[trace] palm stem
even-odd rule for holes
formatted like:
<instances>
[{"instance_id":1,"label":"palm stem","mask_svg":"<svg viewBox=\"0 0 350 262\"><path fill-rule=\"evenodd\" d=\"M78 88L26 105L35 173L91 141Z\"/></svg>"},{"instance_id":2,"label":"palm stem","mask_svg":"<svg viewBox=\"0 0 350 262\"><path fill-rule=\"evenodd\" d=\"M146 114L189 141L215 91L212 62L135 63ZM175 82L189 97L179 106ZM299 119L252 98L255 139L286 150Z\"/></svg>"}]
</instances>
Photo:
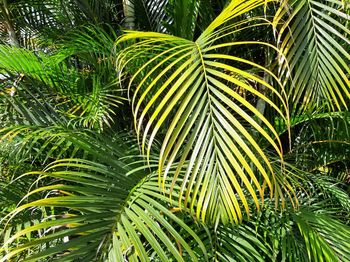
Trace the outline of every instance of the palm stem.
<instances>
[{"instance_id":1,"label":"palm stem","mask_svg":"<svg viewBox=\"0 0 350 262\"><path fill-rule=\"evenodd\" d=\"M14 46L19 47L19 42L15 32L13 24L12 24L9 10L7 0L3 0L3 5L0 7L5 19L5 26L8 32L10 44Z\"/></svg>"}]
</instances>

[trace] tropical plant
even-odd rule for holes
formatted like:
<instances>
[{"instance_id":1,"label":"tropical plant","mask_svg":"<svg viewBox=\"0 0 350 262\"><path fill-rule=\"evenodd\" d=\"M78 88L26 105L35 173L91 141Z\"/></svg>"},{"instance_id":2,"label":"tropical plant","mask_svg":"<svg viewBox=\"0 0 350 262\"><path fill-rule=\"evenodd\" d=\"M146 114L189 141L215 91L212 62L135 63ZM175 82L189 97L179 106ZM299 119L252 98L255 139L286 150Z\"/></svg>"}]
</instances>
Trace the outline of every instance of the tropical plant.
<instances>
[{"instance_id":1,"label":"tropical plant","mask_svg":"<svg viewBox=\"0 0 350 262\"><path fill-rule=\"evenodd\" d=\"M127 0L121 1L71 0L67 1L53 0L1 0L0 5L1 32L0 61L0 233L1 238L0 261L290 261L350 261L350 172L350 120L348 107L350 95L350 12L347 0L244 0L222 1L200 0Z\"/></svg>"}]
</instances>

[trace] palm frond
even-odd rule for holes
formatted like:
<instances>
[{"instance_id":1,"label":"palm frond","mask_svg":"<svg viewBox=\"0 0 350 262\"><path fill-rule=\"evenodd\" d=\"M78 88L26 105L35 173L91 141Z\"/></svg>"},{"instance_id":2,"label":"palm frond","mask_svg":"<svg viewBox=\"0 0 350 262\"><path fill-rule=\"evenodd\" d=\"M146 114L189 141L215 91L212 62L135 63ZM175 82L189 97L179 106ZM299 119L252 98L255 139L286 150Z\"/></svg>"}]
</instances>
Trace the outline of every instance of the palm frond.
<instances>
[{"instance_id":1,"label":"palm frond","mask_svg":"<svg viewBox=\"0 0 350 262\"><path fill-rule=\"evenodd\" d=\"M302 0L294 0L290 1L283 1L280 8L276 13L274 22L278 29L278 39L280 48L287 58L288 64L283 70L287 73L292 73L291 77L293 82L289 89L289 97L294 106L293 111L301 113L311 106L317 105L320 106L326 103L331 110L340 110L347 107L350 95L349 88L349 77L350 69L349 64L350 56L349 51L346 46L350 44L349 34L349 30L346 26L350 18L345 9L342 1L324 1Z\"/></svg>"},{"instance_id":2,"label":"palm frond","mask_svg":"<svg viewBox=\"0 0 350 262\"><path fill-rule=\"evenodd\" d=\"M185 196L184 205L192 210L196 202L196 216L203 221L220 219L236 223L242 220L244 215L238 202L243 204L246 215L251 212L247 200L247 192L255 201L255 207L260 208L259 196L264 199L264 184L268 185L271 192L279 186L274 177L274 171L268 158L260 145L255 142L257 135L282 158L281 146L278 135L271 124L255 107L251 102L240 95L237 89L242 89L263 100L288 122L288 111L285 99L276 89L258 76L239 68L240 63L256 68L263 69L260 65L236 56L220 53L221 48L245 45L268 45L270 44L253 41L241 41L216 44L216 41L227 34L232 34L245 28L245 24L240 22L229 26L222 26L226 22L264 5L266 1L233 1L203 33L195 42L172 36L156 33L128 32L119 39L119 43L133 39L141 39L137 43L123 50L119 57L121 67L127 65L130 60L137 66L137 57L145 63L134 73L130 83L136 85L132 100L136 131L141 138L142 150L149 156L153 140L162 126L168 125L160 155L159 171L165 170L161 179L163 187L167 177L171 176L173 186L178 183L177 178L183 169L186 173L179 194ZM264 94L251 85L252 81L266 87L271 95L276 95L283 106L282 110ZM178 169L170 174L169 169L178 158ZM277 79L269 70L264 69L273 78ZM157 49L152 48L156 45Z\"/></svg>"},{"instance_id":3,"label":"palm frond","mask_svg":"<svg viewBox=\"0 0 350 262\"><path fill-rule=\"evenodd\" d=\"M127 173L122 165L117 173L103 165L80 159L68 159L53 162L42 172L33 172L26 175L40 175L38 181L50 178L56 179L57 183L32 190L25 198L29 199L32 195L45 193L46 197L20 206L12 213L11 217L26 209L33 207L48 207L55 208L55 213L36 224L26 228L13 235L3 245L8 247L17 238L28 233L40 231L41 237L19 246L8 252L0 261L5 261L25 251L29 254L25 261L34 261L45 258L54 257L60 261L70 261L77 258L84 259L93 259L99 257L109 256L111 260L127 257L131 261L149 261L148 257L153 252L163 260L173 257L180 261L184 261L183 257L187 257L194 261L198 261L199 256L205 255L205 248L193 230L189 227L166 206L167 200L159 191L156 173L138 182L125 175ZM176 229L176 225L189 235L201 248L201 254L194 253L192 249L188 244L188 239L184 239ZM143 244L143 238L147 239L148 245ZM31 254L32 249L37 250L35 254ZM120 173L123 169L125 173Z\"/></svg>"},{"instance_id":4,"label":"palm frond","mask_svg":"<svg viewBox=\"0 0 350 262\"><path fill-rule=\"evenodd\" d=\"M198 16L199 14L200 6L204 4L205 1L196 1L192 0L192 1L181 0L179 1L170 1L170 4L168 8L168 12L172 12L170 16L172 20L166 24L169 32L174 35L180 37L191 40L193 40L196 28Z\"/></svg>"},{"instance_id":5,"label":"palm frond","mask_svg":"<svg viewBox=\"0 0 350 262\"><path fill-rule=\"evenodd\" d=\"M301 235L303 236L306 246L307 253L310 260L323 261L346 261L350 259L350 245L348 241L348 237L350 233L350 228L342 223L322 213L312 213L304 211L294 216Z\"/></svg>"},{"instance_id":6,"label":"palm frond","mask_svg":"<svg viewBox=\"0 0 350 262\"><path fill-rule=\"evenodd\" d=\"M108 73L107 67L103 70L94 69L90 71L84 68L80 71L69 67L64 61L67 57L67 51L72 52L73 45L70 49L65 49L53 55L46 55L42 53L37 54L31 51L24 49L5 46L1 46L0 68L9 74L20 76L21 82L25 83L29 81L28 85L20 85L19 81L15 79L13 89L22 95L22 97L11 95L10 102L15 107L28 118L32 113L36 111L33 101L37 104L45 104L45 107L40 107L45 111L46 105L57 108L57 111L61 111L77 125L97 129L103 129L104 126L109 126L113 123L114 109L123 103L124 99L122 95L122 91L112 74ZM108 47L100 43L96 46L94 46L95 54L105 53ZM111 66L112 61L108 60L111 54L110 52L109 57L95 57L95 66L100 67L98 61L106 59ZM44 85L39 91L36 85L30 82L32 79ZM44 113L48 116L56 114L55 109L50 113ZM105 39L99 39L103 42L111 40L105 36ZM110 48L112 48L112 41L110 41ZM76 54L73 51L70 55ZM55 92L56 96L51 95ZM111 53L112 49L108 49ZM35 92L35 96L31 95Z\"/></svg>"},{"instance_id":7,"label":"palm frond","mask_svg":"<svg viewBox=\"0 0 350 262\"><path fill-rule=\"evenodd\" d=\"M217 228L214 237L216 238L217 246L216 257L221 261L250 261L268 261L273 260L273 253L271 248L261 235L253 228L247 225L239 225L237 226L226 227L222 226Z\"/></svg>"},{"instance_id":8,"label":"palm frond","mask_svg":"<svg viewBox=\"0 0 350 262\"><path fill-rule=\"evenodd\" d=\"M54 41L69 30L84 25L91 23L95 24L106 23L117 23L121 16L117 14L122 10L121 1L109 1L81 0L70 0L66 1L56 0L46 0L42 1L36 0L19 0L9 4L14 23L18 31L18 35L22 46L36 49L45 42L50 42Z\"/></svg>"},{"instance_id":9,"label":"palm frond","mask_svg":"<svg viewBox=\"0 0 350 262\"><path fill-rule=\"evenodd\" d=\"M343 112L318 113L316 112L311 115L305 115L301 118L297 118L291 129L293 134L292 139L292 150L285 156L290 160L287 160L302 169L312 172L321 172L337 178L345 183L348 179L348 175L347 172L349 165L350 156L349 147L350 136L348 131L349 129L349 115L347 111Z\"/></svg>"},{"instance_id":10,"label":"palm frond","mask_svg":"<svg viewBox=\"0 0 350 262\"><path fill-rule=\"evenodd\" d=\"M161 32L165 32L166 29L165 24L169 18L166 12L169 7L169 1L163 0L151 1L153 0L129 0L132 6L134 11L133 15L138 28L141 30L148 31Z\"/></svg>"}]
</instances>

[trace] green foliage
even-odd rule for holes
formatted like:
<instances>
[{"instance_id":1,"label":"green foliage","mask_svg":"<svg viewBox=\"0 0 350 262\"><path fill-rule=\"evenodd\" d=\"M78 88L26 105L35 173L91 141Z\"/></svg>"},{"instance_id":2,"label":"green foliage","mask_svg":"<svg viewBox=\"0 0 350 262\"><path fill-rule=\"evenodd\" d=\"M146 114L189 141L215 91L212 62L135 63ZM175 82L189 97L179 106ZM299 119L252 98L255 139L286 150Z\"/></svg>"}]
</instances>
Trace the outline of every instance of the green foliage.
<instances>
[{"instance_id":1,"label":"green foliage","mask_svg":"<svg viewBox=\"0 0 350 262\"><path fill-rule=\"evenodd\" d=\"M331 0L245 0L227 1L193 0L165 1L132 0L126 1L62 0L2 0L0 6L0 169L0 261L322 261L350 261L350 138L349 134L350 62L350 15L347 1Z\"/></svg>"}]
</instances>

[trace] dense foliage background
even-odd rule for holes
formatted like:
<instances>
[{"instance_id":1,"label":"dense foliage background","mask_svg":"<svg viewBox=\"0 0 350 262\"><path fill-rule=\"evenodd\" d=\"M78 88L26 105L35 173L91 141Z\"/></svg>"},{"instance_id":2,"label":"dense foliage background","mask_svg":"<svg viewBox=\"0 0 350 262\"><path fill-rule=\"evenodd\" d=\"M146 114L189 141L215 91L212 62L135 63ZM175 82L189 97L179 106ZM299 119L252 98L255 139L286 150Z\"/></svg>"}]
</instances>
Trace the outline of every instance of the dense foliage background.
<instances>
[{"instance_id":1,"label":"dense foliage background","mask_svg":"<svg viewBox=\"0 0 350 262\"><path fill-rule=\"evenodd\" d=\"M201 0L104 0L0 0L0 261L331 261L350 261L350 115L348 106L350 95L350 8L348 0L241 0L223 1Z\"/></svg>"}]
</instances>

